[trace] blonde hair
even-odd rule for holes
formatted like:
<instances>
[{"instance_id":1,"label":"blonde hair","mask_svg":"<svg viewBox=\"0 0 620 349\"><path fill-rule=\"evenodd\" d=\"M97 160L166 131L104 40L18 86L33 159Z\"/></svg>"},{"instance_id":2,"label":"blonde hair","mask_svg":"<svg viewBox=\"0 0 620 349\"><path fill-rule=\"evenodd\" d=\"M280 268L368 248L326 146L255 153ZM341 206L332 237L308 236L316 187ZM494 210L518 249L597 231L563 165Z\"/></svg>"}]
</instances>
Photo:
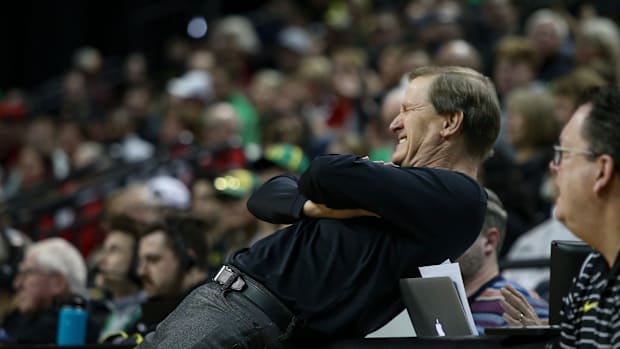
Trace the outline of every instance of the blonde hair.
<instances>
[{"instance_id":1,"label":"blonde hair","mask_svg":"<svg viewBox=\"0 0 620 349\"><path fill-rule=\"evenodd\" d=\"M525 129L527 129L527 142L531 145L538 147L543 147L552 145L557 139L559 131L559 126L555 118L553 118L554 102L552 95L544 90L533 88L518 88L511 92L507 97L506 103L508 110L517 112L523 116L525 123Z\"/></svg>"}]
</instances>

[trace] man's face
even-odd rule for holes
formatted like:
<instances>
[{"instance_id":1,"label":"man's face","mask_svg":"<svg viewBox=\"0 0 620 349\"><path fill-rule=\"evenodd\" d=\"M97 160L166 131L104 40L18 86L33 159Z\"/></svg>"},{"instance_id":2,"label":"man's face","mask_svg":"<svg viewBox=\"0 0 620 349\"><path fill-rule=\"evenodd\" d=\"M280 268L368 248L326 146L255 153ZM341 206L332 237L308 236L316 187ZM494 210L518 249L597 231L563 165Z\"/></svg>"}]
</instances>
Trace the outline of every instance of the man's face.
<instances>
[{"instance_id":1,"label":"man's face","mask_svg":"<svg viewBox=\"0 0 620 349\"><path fill-rule=\"evenodd\" d=\"M429 151L435 148L439 141L439 132L441 129L443 118L439 116L428 98L429 88L434 78L431 76L422 76L416 78L410 82L406 90L400 112L390 125L390 129L397 138L398 142L392 156L392 162L401 166L411 166L416 165L416 161L420 156L424 154L428 155Z\"/></svg>"},{"instance_id":2,"label":"man's face","mask_svg":"<svg viewBox=\"0 0 620 349\"><path fill-rule=\"evenodd\" d=\"M143 286L149 297L160 296L169 296L178 294L181 290L179 260L172 250L166 243L166 237L162 231L156 231L145 236L140 240L138 249L139 263L138 274L143 282Z\"/></svg>"},{"instance_id":3,"label":"man's face","mask_svg":"<svg viewBox=\"0 0 620 349\"><path fill-rule=\"evenodd\" d=\"M34 313L44 310L52 305L54 298L60 295L60 284L63 278L60 274L48 272L43 270L32 256L26 256L19 266L19 271L14 281L14 287L16 291L15 299L18 310L22 313Z\"/></svg>"},{"instance_id":4,"label":"man's face","mask_svg":"<svg viewBox=\"0 0 620 349\"><path fill-rule=\"evenodd\" d=\"M473 279L476 274L480 271L485 261L484 246L484 237L480 236L463 254L463 255L456 259L456 262L459 263L460 268L463 279L465 283Z\"/></svg>"},{"instance_id":5,"label":"man's face","mask_svg":"<svg viewBox=\"0 0 620 349\"><path fill-rule=\"evenodd\" d=\"M554 175L554 182L557 192L555 214L558 219L562 222L574 233L588 243L588 238L584 234L592 233L585 230L583 220L587 213L583 211L587 209L589 200L594 194L592 190L592 182L596 175L595 163L582 154L571 152L563 152L561 163L557 166L550 164L551 171ZM591 110L591 105L584 105L577 109L561 133L560 142L561 147L584 150L588 150L589 146L580 134L585 120Z\"/></svg>"},{"instance_id":6,"label":"man's face","mask_svg":"<svg viewBox=\"0 0 620 349\"><path fill-rule=\"evenodd\" d=\"M103 278L104 287L121 283L128 283L129 270L134 251L134 247L135 241L131 235L118 231L111 231L108 235L104 242L102 251L99 262L100 272Z\"/></svg>"},{"instance_id":7,"label":"man's face","mask_svg":"<svg viewBox=\"0 0 620 349\"><path fill-rule=\"evenodd\" d=\"M498 92L505 94L518 87L524 87L529 85L534 79L534 74L531 67L526 62L520 62L504 58L499 58L494 68L494 79Z\"/></svg>"},{"instance_id":8,"label":"man's face","mask_svg":"<svg viewBox=\"0 0 620 349\"><path fill-rule=\"evenodd\" d=\"M221 209L218 201L216 198L215 190L210 182L206 180L197 180L192 187L192 211L198 214L203 218L209 221L212 221L218 218L218 215Z\"/></svg>"},{"instance_id":9,"label":"man's face","mask_svg":"<svg viewBox=\"0 0 620 349\"><path fill-rule=\"evenodd\" d=\"M508 140L513 146L518 147L523 145L527 145L527 136L527 131L525 117L518 111L508 109L507 130L507 136Z\"/></svg>"}]
</instances>

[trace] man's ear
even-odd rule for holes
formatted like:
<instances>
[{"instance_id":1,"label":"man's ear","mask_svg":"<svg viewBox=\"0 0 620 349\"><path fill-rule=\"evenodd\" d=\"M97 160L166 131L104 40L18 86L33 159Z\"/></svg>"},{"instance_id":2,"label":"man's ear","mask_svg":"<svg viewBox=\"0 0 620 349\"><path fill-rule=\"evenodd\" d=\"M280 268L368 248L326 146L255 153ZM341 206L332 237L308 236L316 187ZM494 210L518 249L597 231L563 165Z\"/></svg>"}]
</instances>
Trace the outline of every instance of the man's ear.
<instances>
[{"instance_id":1,"label":"man's ear","mask_svg":"<svg viewBox=\"0 0 620 349\"><path fill-rule=\"evenodd\" d=\"M484 235L486 239L483 248L483 250L485 254L489 254L496 251L500 243L500 233L498 229L494 227L487 229Z\"/></svg>"},{"instance_id":2,"label":"man's ear","mask_svg":"<svg viewBox=\"0 0 620 349\"><path fill-rule=\"evenodd\" d=\"M440 131L440 135L445 138L448 138L456 134L461 130L463 124L464 116L463 111L459 111L453 113L444 115L443 117L444 119L442 125L442 130Z\"/></svg>"},{"instance_id":3,"label":"man's ear","mask_svg":"<svg viewBox=\"0 0 620 349\"><path fill-rule=\"evenodd\" d=\"M604 188L608 186L612 179L615 174L615 166L613 158L607 154L603 154L598 157L596 161L597 167L597 171L593 189L594 189L595 193L600 193Z\"/></svg>"}]
</instances>

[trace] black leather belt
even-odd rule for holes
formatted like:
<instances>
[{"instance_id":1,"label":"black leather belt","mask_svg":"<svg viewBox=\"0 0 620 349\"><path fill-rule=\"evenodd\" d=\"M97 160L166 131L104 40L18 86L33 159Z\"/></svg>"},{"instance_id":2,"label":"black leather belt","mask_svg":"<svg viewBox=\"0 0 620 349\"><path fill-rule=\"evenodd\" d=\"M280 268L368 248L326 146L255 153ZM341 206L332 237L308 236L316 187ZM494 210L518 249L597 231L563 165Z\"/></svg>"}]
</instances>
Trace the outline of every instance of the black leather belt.
<instances>
[{"instance_id":1,"label":"black leather belt","mask_svg":"<svg viewBox=\"0 0 620 349\"><path fill-rule=\"evenodd\" d=\"M293 313L262 285L243 272L232 266L224 264L212 280L221 285L226 289L240 293L248 299L258 307L279 327L282 332L287 332L288 327L294 322L294 317Z\"/></svg>"}]
</instances>

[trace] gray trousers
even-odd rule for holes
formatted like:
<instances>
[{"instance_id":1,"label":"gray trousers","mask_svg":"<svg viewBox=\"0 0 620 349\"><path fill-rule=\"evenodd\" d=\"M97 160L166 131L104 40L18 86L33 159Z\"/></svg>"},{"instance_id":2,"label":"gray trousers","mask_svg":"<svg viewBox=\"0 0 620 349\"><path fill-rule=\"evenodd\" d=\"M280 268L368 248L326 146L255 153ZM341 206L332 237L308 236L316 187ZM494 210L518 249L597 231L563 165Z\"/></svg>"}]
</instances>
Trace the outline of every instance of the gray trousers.
<instances>
[{"instance_id":1,"label":"gray trousers","mask_svg":"<svg viewBox=\"0 0 620 349\"><path fill-rule=\"evenodd\" d=\"M228 290L224 290L222 286L213 282L209 282L190 293L170 315L156 327L156 331L148 334L143 342L136 348L140 349L163 348L262 348L288 348L277 339L281 334L280 329L257 307L241 294Z\"/></svg>"}]
</instances>

